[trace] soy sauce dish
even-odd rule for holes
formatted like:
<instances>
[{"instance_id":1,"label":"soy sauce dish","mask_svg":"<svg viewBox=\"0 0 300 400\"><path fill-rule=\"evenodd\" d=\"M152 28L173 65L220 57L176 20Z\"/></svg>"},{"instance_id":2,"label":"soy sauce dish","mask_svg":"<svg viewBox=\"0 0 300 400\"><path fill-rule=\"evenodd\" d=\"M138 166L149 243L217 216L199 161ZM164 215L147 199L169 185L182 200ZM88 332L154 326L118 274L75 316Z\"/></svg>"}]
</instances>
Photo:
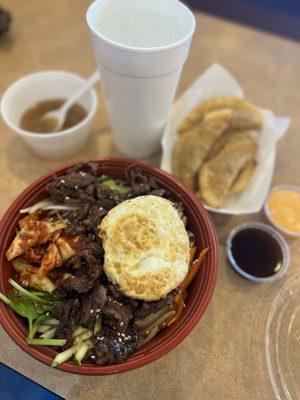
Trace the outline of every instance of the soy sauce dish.
<instances>
[{"instance_id":1,"label":"soy sauce dish","mask_svg":"<svg viewBox=\"0 0 300 400\"><path fill-rule=\"evenodd\" d=\"M232 267L243 277L256 282L268 282L276 280L282 277L288 268L290 261L290 254L288 245L282 235L278 233L275 229L263 223L257 222L248 222L240 225L231 232L227 240L227 256Z\"/></svg>"},{"instance_id":2,"label":"soy sauce dish","mask_svg":"<svg viewBox=\"0 0 300 400\"><path fill-rule=\"evenodd\" d=\"M0 260L2 267L0 278L0 320L4 328L23 349L45 363L64 370L84 374L99 375L120 372L135 368L157 359L177 345L190 331L203 313L211 297L216 278L217 248L214 230L208 215L196 199L171 176L149 165L122 159L108 159L69 166L47 174L23 192L6 213L0 224Z\"/></svg>"}]
</instances>

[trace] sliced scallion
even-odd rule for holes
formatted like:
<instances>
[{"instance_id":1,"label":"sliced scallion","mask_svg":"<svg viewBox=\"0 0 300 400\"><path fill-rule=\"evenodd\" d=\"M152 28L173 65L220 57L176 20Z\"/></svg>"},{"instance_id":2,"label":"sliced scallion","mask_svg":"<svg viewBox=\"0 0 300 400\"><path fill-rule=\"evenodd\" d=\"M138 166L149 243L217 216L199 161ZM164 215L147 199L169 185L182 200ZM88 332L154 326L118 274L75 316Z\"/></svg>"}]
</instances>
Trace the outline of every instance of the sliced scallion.
<instances>
[{"instance_id":1,"label":"sliced scallion","mask_svg":"<svg viewBox=\"0 0 300 400\"><path fill-rule=\"evenodd\" d=\"M52 367L59 365L68 360L75 354L80 346L76 345L62 352L57 354L52 363Z\"/></svg>"},{"instance_id":2,"label":"sliced scallion","mask_svg":"<svg viewBox=\"0 0 300 400\"><path fill-rule=\"evenodd\" d=\"M81 362L90 348L92 347L92 342L89 340L87 340L80 345L74 357L74 362L77 366L81 366Z\"/></svg>"},{"instance_id":3,"label":"sliced scallion","mask_svg":"<svg viewBox=\"0 0 300 400\"><path fill-rule=\"evenodd\" d=\"M74 339L74 343L75 345L84 341L88 339L93 336L93 332L91 330L87 330L87 331L78 336L77 335Z\"/></svg>"},{"instance_id":4,"label":"sliced scallion","mask_svg":"<svg viewBox=\"0 0 300 400\"><path fill-rule=\"evenodd\" d=\"M41 298L37 295L33 294L29 291L27 290L16 282L13 279L9 278L8 282L17 290L27 296L38 302L48 304L49 302Z\"/></svg>"},{"instance_id":5,"label":"sliced scallion","mask_svg":"<svg viewBox=\"0 0 300 400\"><path fill-rule=\"evenodd\" d=\"M74 338L81 335L82 334L87 331L88 331L88 329L81 326L77 326L74 331L73 336Z\"/></svg>"},{"instance_id":6,"label":"sliced scallion","mask_svg":"<svg viewBox=\"0 0 300 400\"><path fill-rule=\"evenodd\" d=\"M26 339L26 342L31 345L36 345L53 346L64 346L66 343L66 339Z\"/></svg>"},{"instance_id":7,"label":"sliced scallion","mask_svg":"<svg viewBox=\"0 0 300 400\"><path fill-rule=\"evenodd\" d=\"M36 332L38 333L42 333L41 334L46 332L51 329L51 326L47 325L41 325L37 328Z\"/></svg>"},{"instance_id":8,"label":"sliced scallion","mask_svg":"<svg viewBox=\"0 0 300 400\"><path fill-rule=\"evenodd\" d=\"M44 333L41 336L40 334L40 338L46 339L50 339L54 338L56 331L57 327L54 327L48 330Z\"/></svg>"},{"instance_id":9,"label":"sliced scallion","mask_svg":"<svg viewBox=\"0 0 300 400\"><path fill-rule=\"evenodd\" d=\"M10 305L11 303L9 299L3 294L0 292L0 300L2 300L5 304Z\"/></svg>"}]
</instances>

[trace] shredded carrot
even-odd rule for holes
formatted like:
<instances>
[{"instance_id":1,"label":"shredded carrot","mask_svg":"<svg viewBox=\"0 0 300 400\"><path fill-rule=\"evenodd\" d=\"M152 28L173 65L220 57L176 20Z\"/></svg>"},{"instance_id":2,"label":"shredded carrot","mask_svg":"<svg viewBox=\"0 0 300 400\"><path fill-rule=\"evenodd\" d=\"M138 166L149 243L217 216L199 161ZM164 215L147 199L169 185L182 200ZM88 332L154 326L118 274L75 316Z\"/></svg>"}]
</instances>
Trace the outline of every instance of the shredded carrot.
<instances>
[{"instance_id":1,"label":"shredded carrot","mask_svg":"<svg viewBox=\"0 0 300 400\"><path fill-rule=\"evenodd\" d=\"M190 252L189 264L189 268L191 266L197 249L196 247L193 247Z\"/></svg>"},{"instance_id":2,"label":"shredded carrot","mask_svg":"<svg viewBox=\"0 0 300 400\"><path fill-rule=\"evenodd\" d=\"M183 298L180 298L179 303L178 303L176 312L172 319L167 323L167 326L169 326L176 322L183 311L183 310L185 306Z\"/></svg>"},{"instance_id":3,"label":"shredded carrot","mask_svg":"<svg viewBox=\"0 0 300 400\"><path fill-rule=\"evenodd\" d=\"M184 309L185 305L184 301L186 289L191 282L194 278L202 263L205 257L209 250L209 248L205 248L200 254L197 260L193 263L193 259L196 251L195 247L191 249L190 260L190 265L188 273L183 281L179 287L179 290L174 299L176 307L176 313L172 319L167 323L167 327L171 325L178 320Z\"/></svg>"},{"instance_id":4,"label":"shredded carrot","mask_svg":"<svg viewBox=\"0 0 300 400\"><path fill-rule=\"evenodd\" d=\"M187 275L182 283L179 288L181 292L182 291L183 292L191 282L195 276L201 265L205 257L209 250L209 248L205 248L200 254L198 259L192 264Z\"/></svg>"}]
</instances>

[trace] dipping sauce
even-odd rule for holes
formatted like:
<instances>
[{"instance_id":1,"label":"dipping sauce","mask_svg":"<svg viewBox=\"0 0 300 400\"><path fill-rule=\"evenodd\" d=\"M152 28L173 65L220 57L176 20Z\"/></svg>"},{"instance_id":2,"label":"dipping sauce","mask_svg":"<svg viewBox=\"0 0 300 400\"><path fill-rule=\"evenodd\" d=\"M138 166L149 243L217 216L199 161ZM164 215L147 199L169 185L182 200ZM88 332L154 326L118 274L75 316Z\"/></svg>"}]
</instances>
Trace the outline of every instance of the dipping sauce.
<instances>
[{"instance_id":1,"label":"dipping sauce","mask_svg":"<svg viewBox=\"0 0 300 400\"><path fill-rule=\"evenodd\" d=\"M251 275L257 277L268 277L274 275L279 272L283 264L283 254L281 246L275 238L269 233L261 229L255 228L247 228L238 232L232 239L231 252L234 259L237 264L242 270Z\"/></svg>"},{"instance_id":2,"label":"dipping sauce","mask_svg":"<svg viewBox=\"0 0 300 400\"><path fill-rule=\"evenodd\" d=\"M280 227L289 231L300 234L300 193L294 190L290 189L278 189L271 194L268 200L268 207L269 215L272 220L276 224Z\"/></svg>"},{"instance_id":3,"label":"dipping sauce","mask_svg":"<svg viewBox=\"0 0 300 400\"><path fill-rule=\"evenodd\" d=\"M27 110L23 115L21 119L20 126L23 129L30 132L39 133L53 133L56 123L53 118L42 118L47 112L52 111L59 109L65 100L61 99L54 99L42 101ZM74 104L69 110L66 116L65 122L61 130L64 130L72 127L76 125L80 122L87 116L87 112L82 106L78 104Z\"/></svg>"}]
</instances>

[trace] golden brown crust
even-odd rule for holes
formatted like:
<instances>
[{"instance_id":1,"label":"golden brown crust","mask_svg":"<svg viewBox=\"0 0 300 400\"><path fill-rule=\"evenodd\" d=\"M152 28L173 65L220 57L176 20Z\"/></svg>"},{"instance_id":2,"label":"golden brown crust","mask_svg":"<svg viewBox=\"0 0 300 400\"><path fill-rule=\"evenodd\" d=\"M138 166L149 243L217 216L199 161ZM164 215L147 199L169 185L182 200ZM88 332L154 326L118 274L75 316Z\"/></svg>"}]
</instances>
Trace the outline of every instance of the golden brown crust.
<instances>
[{"instance_id":1,"label":"golden brown crust","mask_svg":"<svg viewBox=\"0 0 300 400\"><path fill-rule=\"evenodd\" d=\"M257 150L257 146L253 139L250 138L248 134L241 134L242 135L232 137L215 157L211 159L202 166L199 175L199 184L203 198L208 205L215 208L220 208L227 197L233 184L241 170L254 159Z\"/></svg>"},{"instance_id":2,"label":"golden brown crust","mask_svg":"<svg viewBox=\"0 0 300 400\"><path fill-rule=\"evenodd\" d=\"M202 104L188 115L179 128L179 133L185 133L193 127L201 122L205 114L212 111L228 108L232 109L234 112L230 125L230 129L241 130L248 129L261 130L265 119L259 108L244 99L240 99L235 97L224 96L214 98Z\"/></svg>"},{"instance_id":3,"label":"golden brown crust","mask_svg":"<svg viewBox=\"0 0 300 400\"><path fill-rule=\"evenodd\" d=\"M226 129L219 139L214 143L211 149L207 158L208 159L215 157L228 141L232 140L233 137L241 134L246 134L246 133L250 135L256 131L248 130L243 130L245 131L237 130L233 130L229 128L230 129Z\"/></svg>"},{"instance_id":4,"label":"golden brown crust","mask_svg":"<svg viewBox=\"0 0 300 400\"><path fill-rule=\"evenodd\" d=\"M254 160L251 160L244 168L239 174L233 184L230 190L230 195L231 195L239 193L245 189L248 185L252 177L255 167L256 164Z\"/></svg>"},{"instance_id":5,"label":"golden brown crust","mask_svg":"<svg viewBox=\"0 0 300 400\"><path fill-rule=\"evenodd\" d=\"M225 109L210 112L205 115L200 125L192 128L185 135L181 135L175 146L173 153L173 173L182 180L187 187L192 190L195 190L197 185L197 175L200 167L207 157L213 144L218 140L228 126L231 120L233 114L232 110Z\"/></svg>"}]
</instances>

